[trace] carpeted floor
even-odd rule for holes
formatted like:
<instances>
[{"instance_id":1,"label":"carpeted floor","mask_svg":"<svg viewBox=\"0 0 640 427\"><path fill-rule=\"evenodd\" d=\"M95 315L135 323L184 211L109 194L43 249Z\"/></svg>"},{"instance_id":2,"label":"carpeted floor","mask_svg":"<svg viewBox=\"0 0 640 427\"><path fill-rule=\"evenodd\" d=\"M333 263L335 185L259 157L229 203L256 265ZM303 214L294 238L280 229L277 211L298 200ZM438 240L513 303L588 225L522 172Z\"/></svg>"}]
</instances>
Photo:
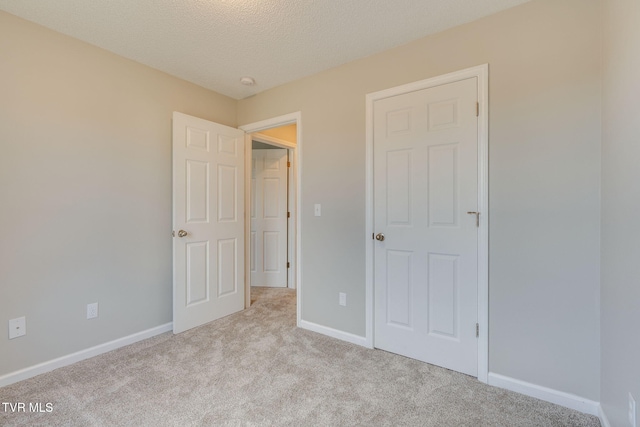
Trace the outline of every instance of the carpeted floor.
<instances>
[{"instance_id":1,"label":"carpeted floor","mask_svg":"<svg viewBox=\"0 0 640 427\"><path fill-rule=\"evenodd\" d=\"M255 288L252 293L253 304L250 309L175 336L167 333L55 371L0 389L0 402L52 402L52 413L12 413L0 407L0 426L371 426L600 426L598 418L483 384L468 376L378 350L370 350L295 327L295 290Z\"/></svg>"}]
</instances>

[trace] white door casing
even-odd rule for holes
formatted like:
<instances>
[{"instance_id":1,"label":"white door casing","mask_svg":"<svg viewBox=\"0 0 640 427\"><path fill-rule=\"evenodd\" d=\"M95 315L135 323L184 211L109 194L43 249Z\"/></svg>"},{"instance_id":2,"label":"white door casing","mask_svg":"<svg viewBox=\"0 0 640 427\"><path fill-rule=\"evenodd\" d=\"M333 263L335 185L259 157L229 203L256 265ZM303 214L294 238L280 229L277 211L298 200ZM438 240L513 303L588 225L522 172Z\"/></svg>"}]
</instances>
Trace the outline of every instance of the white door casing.
<instances>
[{"instance_id":1,"label":"white door casing","mask_svg":"<svg viewBox=\"0 0 640 427\"><path fill-rule=\"evenodd\" d=\"M251 286L279 287L287 287L287 168L287 149L253 149L252 155L251 206L251 253L250 258Z\"/></svg>"},{"instance_id":2,"label":"white door casing","mask_svg":"<svg viewBox=\"0 0 640 427\"><path fill-rule=\"evenodd\" d=\"M173 116L173 228L175 235L173 241L174 284L173 311L173 326L175 334L241 310L244 306L244 131L175 112Z\"/></svg>"},{"instance_id":3,"label":"white door casing","mask_svg":"<svg viewBox=\"0 0 640 427\"><path fill-rule=\"evenodd\" d=\"M302 117L301 112L296 112L240 126L239 128L245 132L246 189L245 194L246 205L250 205L251 156L253 136L261 142L288 149L291 163L289 174L289 207L291 214L288 233L289 257L290 265L288 283L289 287L297 289L296 296L296 311L297 325L302 326L302 297L303 289L301 281L301 253L302 249L301 238L301 230L302 226L301 215L302 197L301 193L302 149ZM287 125L296 123L296 142L292 143L260 134L261 131ZM246 228L245 245L246 259L250 259L250 215L246 216ZM249 307L251 303L250 298L250 280L245 281L245 307ZM250 279L250 264L245 263L246 277Z\"/></svg>"},{"instance_id":4,"label":"white door casing","mask_svg":"<svg viewBox=\"0 0 640 427\"><path fill-rule=\"evenodd\" d=\"M487 65L367 95L367 184L368 224L367 273L367 339L370 345L473 375L486 382L487 370L487 246L486 114L476 117L477 112L486 110ZM372 232L386 234L383 241L372 240ZM480 212L480 227L476 228L476 217L466 212ZM476 339L476 322L481 335Z\"/></svg>"}]
</instances>

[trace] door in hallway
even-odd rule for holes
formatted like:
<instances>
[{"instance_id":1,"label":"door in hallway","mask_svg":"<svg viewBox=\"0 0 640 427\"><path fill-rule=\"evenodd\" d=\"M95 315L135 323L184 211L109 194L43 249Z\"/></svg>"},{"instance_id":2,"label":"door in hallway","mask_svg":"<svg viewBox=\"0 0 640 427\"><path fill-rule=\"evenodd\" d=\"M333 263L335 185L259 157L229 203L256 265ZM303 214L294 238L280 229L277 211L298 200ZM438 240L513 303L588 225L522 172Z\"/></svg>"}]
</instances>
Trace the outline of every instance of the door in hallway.
<instances>
[{"instance_id":1,"label":"door in hallway","mask_svg":"<svg viewBox=\"0 0 640 427\"><path fill-rule=\"evenodd\" d=\"M251 286L287 287L287 217L288 213L287 194L287 149L253 149L252 154L251 211L251 245L250 258Z\"/></svg>"}]
</instances>

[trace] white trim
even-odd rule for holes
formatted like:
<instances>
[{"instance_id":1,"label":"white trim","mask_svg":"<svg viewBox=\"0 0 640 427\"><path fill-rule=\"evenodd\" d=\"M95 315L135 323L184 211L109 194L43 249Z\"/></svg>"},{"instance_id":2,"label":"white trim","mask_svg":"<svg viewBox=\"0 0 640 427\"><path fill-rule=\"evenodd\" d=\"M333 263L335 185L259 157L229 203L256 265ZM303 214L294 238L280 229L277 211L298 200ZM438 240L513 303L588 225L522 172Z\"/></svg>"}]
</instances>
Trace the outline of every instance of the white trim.
<instances>
[{"instance_id":1,"label":"white trim","mask_svg":"<svg viewBox=\"0 0 640 427\"><path fill-rule=\"evenodd\" d=\"M251 201L251 184L252 162L252 138L250 134L245 132L245 192L244 190L245 208L245 251L244 255L245 275L244 279L245 291L245 309L249 308L251 304L251 265L250 261L251 251L251 219L250 215Z\"/></svg>"},{"instance_id":2,"label":"white trim","mask_svg":"<svg viewBox=\"0 0 640 427\"><path fill-rule=\"evenodd\" d=\"M600 420L601 424L602 427L611 427L611 425L601 404L599 404L598 407L598 414L597 414Z\"/></svg>"},{"instance_id":3,"label":"white trim","mask_svg":"<svg viewBox=\"0 0 640 427\"><path fill-rule=\"evenodd\" d=\"M267 135L260 133L252 133L251 136L253 140L282 148L289 149L295 149L297 144L288 141Z\"/></svg>"},{"instance_id":4,"label":"white trim","mask_svg":"<svg viewBox=\"0 0 640 427\"><path fill-rule=\"evenodd\" d=\"M364 337L353 334L335 329L304 320L302 320L298 323L298 327L315 332L337 339L361 346L368 347L366 338Z\"/></svg>"},{"instance_id":5,"label":"white trim","mask_svg":"<svg viewBox=\"0 0 640 427\"><path fill-rule=\"evenodd\" d=\"M572 394L530 383L491 372L488 375L488 383L489 385L505 389L519 393L545 401L579 411L590 415L599 416L600 411L600 403Z\"/></svg>"},{"instance_id":6,"label":"white trim","mask_svg":"<svg viewBox=\"0 0 640 427\"><path fill-rule=\"evenodd\" d=\"M302 317L302 283L301 279L302 275L301 238L302 222L301 218L302 194L301 190L302 186L301 172L302 168L302 127L301 112L296 112L261 121L239 126L239 128L249 134L259 133L260 131L276 127L292 124L296 124L296 142L295 147L287 147L293 151L292 168L291 174L295 178L291 181L295 187L294 208L292 213L292 217L295 223L295 249L294 256L290 259L291 265L291 269L295 271L295 281L294 286L297 290L297 324L300 325ZM245 281L245 290L246 294L250 295L250 276L246 266L245 271L247 278ZM245 200L250 187L250 178L245 186ZM246 145L249 150L251 143L247 142ZM265 135L260 135L261 138L265 138ZM246 237L251 237L248 232ZM251 140L248 136L247 141Z\"/></svg>"},{"instance_id":7,"label":"white trim","mask_svg":"<svg viewBox=\"0 0 640 427\"><path fill-rule=\"evenodd\" d=\"M286 125L295 124L299 127L300 124L301 112L295 112L280 116L240 126L238 128L248 133L258 133L261 131L277 127L285 126ZM298 129L297 136L299 137L300 133ZM299 139L297 141L299 144Z\"/></svg>"},{"instance_id":8,"label":"white trim","mask_svg":"<svg viewBox=\"0 0 640 427\"><path fill-rule=\"evenodd\" d=\"M290 267L287 274L288 280L288 287L294 289L298 289L298 279L297 275L298 267L298 254L297 249L299 244L296 238L299 234L297 226L299 222L297 199L300 191L298 176L296 172L298 169L298 162L296 154L296 149L292 148L288 150L288 159L291 163L291 167L288 170L288 206L291 216L288 222L287 228L288 236L288 259L290 263Z\"/></svg>"},{"instance_id":9,"label":"white trim","mask_svg":"<svg viewBox=\"0 0 640 427\"><path fill-rule=\"evenodd\" d=\"M366 197L365 232L366 246L365 299L366 341L368 347L374 347L374 307L373 242L371 235L374 226L373 173L373 107L375 101L386 98L475 77L478 82L478 101L480 105L480 112L478 120L478 211L481 212L478 234L478 321L480 328L480 335L478 339L478 380L485 383L488 381L488 330L489 326L488 285L488 223L489 216L488 193L488 89L488 63L478 66L436 77L368 94L366 96Z\"/></svg>"},{"instance_id":10,"label":"white trim","mask_svg":"<svg viewBox=\"0 0 640 427\"><path fill-rule=\"evenodd\" d=\"M2 387L66 366L76 363L80 361L100 355L111 351L152 337L167 332L172 331L173 325L171 322L108 342L48 361L4 375L0 377L0 387Z\"/></svg>"},{"instance_id":11,"label":"white trim","mask_svg":"<svg viewBox=\"0 0 640 427\"><path fill-rule=\"evenodd\" d=\"M366 120L365 139L366 143L365 150L366 161L365 170L365 237L366 241L365 248L365 336L368 348L374 348L373 328L374 320L374 268L373 264L374 252L374 245L371 238L374 228L374 222L373 214L374 210L373 189L373 133L374 113L373 104L376 99L375 94L366 94Z\"/></svg>"},{"instance_id":12,"label":"white trim","mask_svg":"<svg viewBox=\"0 0 640 427\"><path fill-rule=\"evenodd\" d=\"M488 63L475 68L478 81L478 100L479 106L478 129L478 210L481 214L478 241L478 323L480 327L480 332L478 340L478 380L486 384L488 380L489 364L489 247L489 229L488 231L490 213L488 196L489 192L489 173L488 169L489 161L488 139L489 135L489 105L488 98L489 68Z\"/></svg>"}]
</instances>

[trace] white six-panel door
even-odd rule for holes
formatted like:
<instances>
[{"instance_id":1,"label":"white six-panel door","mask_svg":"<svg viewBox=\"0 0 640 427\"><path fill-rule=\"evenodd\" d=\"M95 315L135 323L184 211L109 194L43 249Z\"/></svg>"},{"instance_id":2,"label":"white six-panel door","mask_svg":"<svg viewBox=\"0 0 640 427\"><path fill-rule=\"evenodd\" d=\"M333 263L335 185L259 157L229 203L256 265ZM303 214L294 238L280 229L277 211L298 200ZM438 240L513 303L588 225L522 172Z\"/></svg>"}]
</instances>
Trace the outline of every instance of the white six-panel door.
<instances>
[{"instance_id":1,"label":"white six-panel door","mask_svg":"<svg viewBox=\"0 0 640 427\"><path fill-rule=\"evenodd\" d=\"M478 210L478 131L476 109L478 81L475 77L460 81L378 100L374 104L373 156L374 160L374 230L381 235L374 245L374 343L375 347L472 375L477 376L478 350L476 337L478 277L478 234L474 212Z\"/></svg>"},{"instance_id":2,"label":"white six-panel door","mask_svg":"<svg viewBox=\"0 0 640 427\"><path fill-rule=\"evenodd\" d=\"M175 235L173 240L174 272L173 324L174 333L178 333L244 309L244 131L175 112L173 116L173 228Z\"/></svg>"},{"instance_id":3,"label":"white six-panel door","mask_svg":"<svg viewBox=\"0 0 640 427\"><path fill-rule=\"evenodd\" d=\"M251 211L251 243L250 260L251 286L287 287L287 149L253 149L252 154Z\"/></svg>"}]
</instances>

